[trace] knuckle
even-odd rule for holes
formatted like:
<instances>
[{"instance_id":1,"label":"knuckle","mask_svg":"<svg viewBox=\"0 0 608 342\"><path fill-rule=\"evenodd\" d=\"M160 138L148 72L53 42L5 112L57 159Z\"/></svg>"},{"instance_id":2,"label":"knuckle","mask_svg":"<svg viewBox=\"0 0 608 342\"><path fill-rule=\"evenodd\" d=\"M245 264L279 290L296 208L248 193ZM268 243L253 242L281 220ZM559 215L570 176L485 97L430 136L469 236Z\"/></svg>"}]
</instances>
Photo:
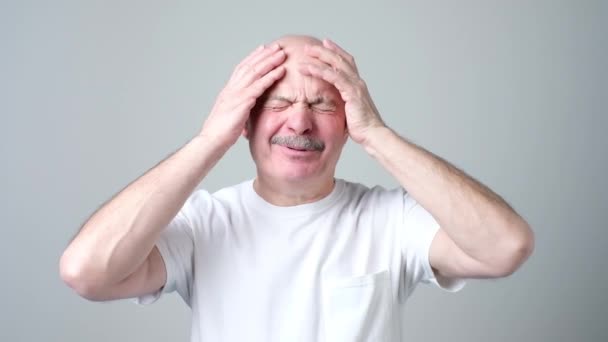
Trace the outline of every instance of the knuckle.
<instances>
[{"instance_id":1,"label":"knuckle","mask_svg":"<svg viewBox=\"0 0 608 342\"><path fill-rule=\"evenodd\" d=\"M260 86L256 84L254 84L247 88L243 93L244 100L248 102L252 101L255 103L255 102L257 98L256 93L258 93L259 92Z\"/></svg>"},{"instance_id":2,"label":"knuckle","mask_svg":"<svg viewBox=\"0 0 608 342\"><path fill-rule=\"evenodd\" d=\"M244 105L249 108L254 106L256 103L257 98L253 96L248 96L244 101Z\"/></svg>"},{"instance_id":3,"label":"knuckle","mask_svg":"<svg viewBox=\"0 0 608 342\"><path fill-rule=\"evenodd\" d=\"M246 74L251 73L254 67L252 64L248 63L244 65L243 65L241 69L242 73Z\"/></svg>"}]
</instances>

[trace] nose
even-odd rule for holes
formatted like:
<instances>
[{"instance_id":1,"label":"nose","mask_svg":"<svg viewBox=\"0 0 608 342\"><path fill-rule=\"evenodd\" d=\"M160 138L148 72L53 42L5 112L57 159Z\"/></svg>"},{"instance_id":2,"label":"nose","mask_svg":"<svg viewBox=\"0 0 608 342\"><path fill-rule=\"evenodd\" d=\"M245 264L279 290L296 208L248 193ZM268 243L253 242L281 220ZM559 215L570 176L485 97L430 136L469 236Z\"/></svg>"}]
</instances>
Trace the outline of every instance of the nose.
<instances>
[{"instance_id":1,"label":"nose","mask_svg":"<svg viewBox=\"0 0 608 342\"><path fill-rule=\"evenodd\" d=\"M287 123L288 129L292 131L297 135L305 135L311 133L313 126L312 110L308 105L304 104L293 105L295 106L292 112L288 114Z\"/></svg>"}]
</instances>

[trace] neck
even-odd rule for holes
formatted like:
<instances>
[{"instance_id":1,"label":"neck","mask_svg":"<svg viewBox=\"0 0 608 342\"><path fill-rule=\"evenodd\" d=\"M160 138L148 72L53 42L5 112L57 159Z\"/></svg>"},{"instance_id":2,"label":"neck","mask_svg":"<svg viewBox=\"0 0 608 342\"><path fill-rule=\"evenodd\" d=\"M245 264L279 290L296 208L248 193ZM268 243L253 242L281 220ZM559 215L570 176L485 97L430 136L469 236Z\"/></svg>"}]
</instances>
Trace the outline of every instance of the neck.
<instances>
[{"instance_id":1,"label":"neck","mask_svg":"<svg viewBox=\"0 0 608 342\"><path fill-rule=\"evenodd\" d=\"M335 181L333 177L321 180L292 181L269 179L262 177L258 175L254 181L253 186L256 193L266 201L277 206L292 206L314 202L319 200L325 197L331 193L334 187Z\"/></svg>"}]
</instances>

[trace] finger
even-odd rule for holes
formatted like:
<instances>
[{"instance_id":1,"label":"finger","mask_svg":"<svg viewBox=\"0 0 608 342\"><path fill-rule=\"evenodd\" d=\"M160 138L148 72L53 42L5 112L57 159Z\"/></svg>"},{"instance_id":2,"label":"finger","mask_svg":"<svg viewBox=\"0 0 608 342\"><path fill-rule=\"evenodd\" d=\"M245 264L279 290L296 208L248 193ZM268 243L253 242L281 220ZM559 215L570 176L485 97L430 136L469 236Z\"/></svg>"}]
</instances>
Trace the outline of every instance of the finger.
<instances>
[{"instance_id":1,"label":"finger","mask_svg":"<svg viewBox=\"0 0 608 342\"><path fill-rule=\"evenodd\" d=\"M247 63L253 58L263 52L267 47L264 45L260 45L240 62L237 65L234 70L233 75L234 76L241 67Z\"/></svg>"},{"instance_id":2,"label":"finger","mask_svg":"<svg viewBox=\"0 0 608 342\"><path fill-rule=\"evenodd\" d=\"M261 60L267 57L268 56L273 54L278 51L282 49L278 43L274 43L269 46L268 46L264 52L255 56L246 63L248 65L253 65L257 64Z\"/></svg>"},{"instance_id":3,"label":"finger","mask_svg":"<svg viewBox=\"0 0 608 342\"><path fill-rule=\"evenodd\" d=\"M345 61L343 57L334 51L322 46L316 45L314 46L309 46L306 50L309 56L313 57L318 59L324 63L336 69L341 70L347 74L354 75L358 74L356 70L352 65Z\"/></svg>"},{"instance_id":4,"label":"finger","mask_svg":"<svg viewBox=\"0 0 608 342\"><path fill-rule=\"evenodd\" d=\"M239 63L240 64L245 63L255 56L257 55L265 49L267 47L263 44L259 46L254 50Z\"/></svg>"},{"instance_id":5,"label":"finger","mask_svg":"<svg viewBox=\"0 0 608 342\"><path fill-rule=\"evenodd\" d=\"M343 100L347 101L351 92L352 87L352 79L338 70L328 67L323 67L311 64L302 64L299 69L302 74L309 76L315 77L323 80L335 86L341 94Z\"/></svg>"},{"instance_id":6,"label":"finger","mask_svg":"<svg viewBox=\"0 0 608 342\"><path fill-rule=\"evenodd\" d=\"M335 52L339 55L346 61L350 64L351 64L354 69L357 70L357 67L355 62L354 57L347 52L337 44L331 40L329 39L324 39L323 41L323 45L329 49Z\"/></svg>"},{"instance_id":7,"label":"finger","mask_svg":"<svg viewBox=\"0 0 608 342\"><path fill-rule=\"evenodd\" d=\"M250 89L252 97L258 98L263 95L264 92L268 89L276 82L284 76L286 70L284 66L279 66L267 73L262 77L258 79L251 85Z\"/></svg>"},{"instance_id":8,"label":"finger","mask_svg":"<svg viewBox=\"0 0 608 342\"><path fill-rule=\"evenodd\" d=\"M262 77L275 68L280 65L286 60L286 56L283 50L278 50L273 54L260 61L256 64L250 66L244 70L241 78L238 82L241 86L245 87L250 85L256 80Z\"/></svg>"},{"instance_id":9,"label":"finger","mask_svg":"<svg viewBox=\"0 0 608 342\"><path fill-rule=\"evenodd\" d=\"M244 70L248 68L251 65L257 63L261 59L273 54L274 52L278 50L279 46L277 44L273 44L269 46L263 45L259 47L253 52L238 64L233 74L235 78L242 76Z\"/></svg>"}]
</instances>

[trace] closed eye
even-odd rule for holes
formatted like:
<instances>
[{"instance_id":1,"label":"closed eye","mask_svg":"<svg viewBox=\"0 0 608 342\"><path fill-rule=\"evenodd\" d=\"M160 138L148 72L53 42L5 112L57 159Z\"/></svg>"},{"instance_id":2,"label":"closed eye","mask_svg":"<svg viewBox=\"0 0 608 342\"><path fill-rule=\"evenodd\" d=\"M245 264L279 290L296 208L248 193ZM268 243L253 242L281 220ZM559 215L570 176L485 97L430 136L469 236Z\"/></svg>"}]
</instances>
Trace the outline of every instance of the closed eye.
<instances>
[{"instance_id":1,"label":"closed eye","mask_svg":"<svg viewBox=\"0 0 608 342\"><path fill-rule=\"evenodd\" d=\"M266 109L273 111L282 111L288 108L288 107L292 105L292 103L288 101L284 100L269 100L264 104L263 108Z\"/></svg>"},{"instance_id":2,"label":"closed eye","mask_svg":"<svg viewBox=\"0 0 608 342\"><path fill-rule=\"evenodd\" d=\"M272 111L282 111L288 108L290 106L288 105L265 105L264 108Z\"/></svg>"},{"instance_id":3,"label":"closed eye","mask_svg":"<svg viewBox=\"0 0 608 342\"><path fill-rule=\"evenodd\" d=\"M313 106L312 109L316 112L322 113L325 114L330 114L335 113L336 109L334 107L326 106Z\"/></svg>"}]
</instances>

